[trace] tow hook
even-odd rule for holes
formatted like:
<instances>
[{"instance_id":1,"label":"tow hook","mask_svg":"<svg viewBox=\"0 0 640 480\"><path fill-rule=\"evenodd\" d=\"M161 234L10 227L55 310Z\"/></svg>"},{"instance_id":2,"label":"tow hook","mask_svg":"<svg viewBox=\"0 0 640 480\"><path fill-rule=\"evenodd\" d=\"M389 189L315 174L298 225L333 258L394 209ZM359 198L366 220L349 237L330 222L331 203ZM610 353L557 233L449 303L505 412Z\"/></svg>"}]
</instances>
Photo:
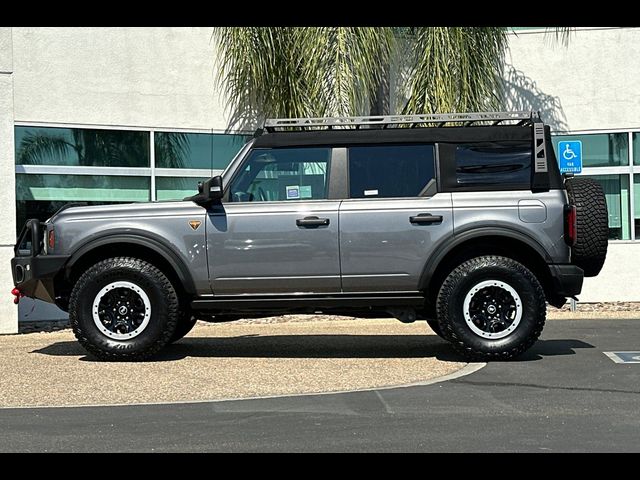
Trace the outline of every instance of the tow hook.
<instances>
[{"instance_id":1,"label":"tow hook","mask_svg":"<svg viewBox=\"0 0 640 480\"><path fill-rule=\"evenodd\" d=\"M14 295L13 303L16 304L18 304L21 298L25 296L25 294L21 292L18 288L14 288L11 290L11 294Z\"/></svg>"}]
</instances>

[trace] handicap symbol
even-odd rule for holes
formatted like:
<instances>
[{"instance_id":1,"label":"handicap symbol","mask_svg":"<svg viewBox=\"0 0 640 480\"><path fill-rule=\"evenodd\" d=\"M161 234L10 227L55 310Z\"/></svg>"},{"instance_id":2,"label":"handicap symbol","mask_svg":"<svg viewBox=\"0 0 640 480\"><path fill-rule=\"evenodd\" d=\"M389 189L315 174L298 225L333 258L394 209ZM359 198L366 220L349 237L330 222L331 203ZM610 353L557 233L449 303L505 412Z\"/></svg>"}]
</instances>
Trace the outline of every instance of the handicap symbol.
<instances>
[{"instance_id":1,"label":"handicap symbol","mask_svg":"<svg viewBox=\"0 0 640 480\"><path fill-rule=\"evenodd\" d=\"M574 151L570 149L569 143L567 143L566 142L564 151L562 153L564 159L567 160L571 160L577 157L577 156Z\"/></svg>"}]
</instances>

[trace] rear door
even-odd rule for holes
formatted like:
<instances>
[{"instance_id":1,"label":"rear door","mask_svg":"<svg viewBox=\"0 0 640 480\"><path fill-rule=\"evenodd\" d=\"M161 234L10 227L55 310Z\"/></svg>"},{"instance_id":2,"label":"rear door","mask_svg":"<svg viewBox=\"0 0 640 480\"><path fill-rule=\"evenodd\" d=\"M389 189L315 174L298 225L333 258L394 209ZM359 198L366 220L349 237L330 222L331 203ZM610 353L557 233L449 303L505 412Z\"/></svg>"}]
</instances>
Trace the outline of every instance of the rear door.
<instances>
[{"instance_id":1,"label":"rear door","mask_svg":"<svg viewBox=\"0 0 640 480\"><path fill-rule=\"evenodd\" d=\"M348 149L349 198L342 202L339 213L340 229L340 253L342 272L342 289L346 292L417 291L420 278L426 262L436 244L452 234L453 226L451 193L437 193L434 145L372 145L368 146L353 146Z\"/></svg>"}]
</instances>

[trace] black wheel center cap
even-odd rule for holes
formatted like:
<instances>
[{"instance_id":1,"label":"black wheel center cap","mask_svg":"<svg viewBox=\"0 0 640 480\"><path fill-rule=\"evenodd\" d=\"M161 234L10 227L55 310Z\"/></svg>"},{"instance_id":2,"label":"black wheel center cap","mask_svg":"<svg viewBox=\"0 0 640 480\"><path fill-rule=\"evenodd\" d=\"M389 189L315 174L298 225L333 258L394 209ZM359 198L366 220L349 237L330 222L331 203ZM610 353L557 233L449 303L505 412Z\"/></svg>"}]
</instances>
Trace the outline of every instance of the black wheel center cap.
<instances>
[{"instance_id":1,"label":"black wheel center cap","mask_svg":"<svg viewBox=\"0 0 640 480\"><path fill-rule=\"evenodd\" d=\"M124 315L127 314L128 310L126 306L120 306L118 310L118 311L120 315Z\"/></svg>"}]
</instances>

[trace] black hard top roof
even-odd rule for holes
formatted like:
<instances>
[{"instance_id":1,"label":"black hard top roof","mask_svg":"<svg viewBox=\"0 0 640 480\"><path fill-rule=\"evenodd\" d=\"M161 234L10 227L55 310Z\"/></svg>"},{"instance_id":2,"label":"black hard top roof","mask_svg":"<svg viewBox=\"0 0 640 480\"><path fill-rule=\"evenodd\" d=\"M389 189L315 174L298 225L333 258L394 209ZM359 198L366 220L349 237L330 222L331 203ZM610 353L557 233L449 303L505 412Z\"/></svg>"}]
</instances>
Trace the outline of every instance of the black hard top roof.
<instances>
[{"instance_id":1,"label":"black hard top roof","mask_svg":"<svg viewBox=\"0 0 640 480\"><path fill-rule=\"evenodd\" d=\"M265 133L256 139L253 148L265 148L295 146L344 146L362 144L426 143L465 143L507 141L532 141L533 132L531 125L499 125L495 126L483 126L416 128L360 129L296 131Z\"/></svg>"}]
</instances>

